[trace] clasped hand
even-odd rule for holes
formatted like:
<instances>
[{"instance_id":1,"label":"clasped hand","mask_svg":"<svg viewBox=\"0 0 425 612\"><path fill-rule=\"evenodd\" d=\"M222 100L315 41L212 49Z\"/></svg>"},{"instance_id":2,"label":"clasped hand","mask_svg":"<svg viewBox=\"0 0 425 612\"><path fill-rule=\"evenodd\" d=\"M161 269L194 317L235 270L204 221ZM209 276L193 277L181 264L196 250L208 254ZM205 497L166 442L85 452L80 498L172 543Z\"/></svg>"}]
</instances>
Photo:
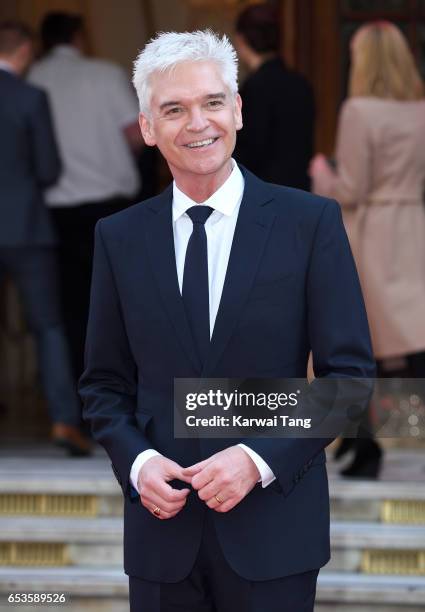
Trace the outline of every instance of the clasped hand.
<instances>
[{"instance_id":1,"label":"clasped hand","mask_svg":"<svg viewBox=\"0 0 425 612\"><path fill-rule=\"evenodd\" d=\"M205 502L208 507L218 512L227 512L236 506L252 489L258 481L260 476L258 469L255 464L246 452L238 446L232 446L211 456L205 460L186 468L182 467L175 462L162 456L155 456L149 459L142 467L139 473L138 484L141 502L151 513L154 508L160 509L160 514L155 515L162 520L172 518L184 507L190 488L175 489L170 486L169 480L178 479L191 485L197 492L200 499Z\"/></svg>"}]
</instances>

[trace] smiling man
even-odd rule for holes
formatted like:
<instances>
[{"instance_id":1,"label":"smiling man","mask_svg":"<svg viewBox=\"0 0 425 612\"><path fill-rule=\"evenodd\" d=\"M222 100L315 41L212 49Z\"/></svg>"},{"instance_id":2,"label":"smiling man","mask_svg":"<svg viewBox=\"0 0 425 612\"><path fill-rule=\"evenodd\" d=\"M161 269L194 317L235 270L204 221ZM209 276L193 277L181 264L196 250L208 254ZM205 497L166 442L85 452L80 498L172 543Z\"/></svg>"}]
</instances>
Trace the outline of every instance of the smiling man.
<instances>
[{"instance_id":1,"label":"smiling man","mask_svg":"<svg viewBox=\"0 0 425 612\"><path fill-rule=\"evenodd\" d=\"M175 65L173 71L163 71L154 73L149 81L152 92L150 108L146 108L146 114L141 113L140 124L145 142L149 145L157 145L167 162L177 185L181 191L197 203L204 202L221 187L230 176L232 169L231 157L236 141L236 131L242 128L241 105L240 96L224 83L218 63L212 60L185 62ZM141 57L138 64L141 65L145 58Z\"/></svg>"},{"instance_id":2,"label":"smiling man","mask_svg":"<svg viewBox=\"0 0 425 612\"><path fill-rule=\"evenodd\" d=\"M227 38L207 32L161 34L147 45L135 62L134 83L139 97L141 130L147 145L159 147L175 179L162 195L98 222L84 375L81 380L81 393L94 437L106 448L125 497L125 571L129 575L131 612L235 612L312 612L318 571L329 560L329 510L324 448L331 439L184 440L173 437L173 378L270 378L305 377L309 352L313 351L315 376L373 376L374 369L364 305L337 203L296 190L264 183L231 160L237 132L242 126L242 102L238 94L236 55Z\"/></svg>"}]
</instances>

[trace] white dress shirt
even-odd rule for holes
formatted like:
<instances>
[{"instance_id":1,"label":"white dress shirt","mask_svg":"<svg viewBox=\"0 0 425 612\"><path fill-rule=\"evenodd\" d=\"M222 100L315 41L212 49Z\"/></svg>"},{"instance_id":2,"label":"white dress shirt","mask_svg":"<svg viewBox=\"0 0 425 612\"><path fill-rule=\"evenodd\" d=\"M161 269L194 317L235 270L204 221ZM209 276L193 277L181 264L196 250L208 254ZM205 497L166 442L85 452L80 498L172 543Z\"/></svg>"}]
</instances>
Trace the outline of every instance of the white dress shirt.
<instances>
[{"instance_id":1,"label":"white dress shirt","mask_svg":"<svg viewBox=\"0 0 425 612\"><path fill-rule=\"evenodd\" d=\"M231 174L221 187L203 203L199 204L192 200L173 183L173 200L172 204L173 230L177 272L180 293L182 292L184 264L188 242L193 230L193 224L186 211L193 206L200 205L208 206L214 209L205 224L207 239L210 327L210 337L212 335L221 297L237 219L244 189L244 181L241 171L233 160L233 168ZM269 466L255 451L243 444L239 444L254 462L260 473L260 480L264 488L273 481L275 477ZM138 475L141 468L146 461L159 453L153 449L148 449L137 456L131 468L130 479L134 488L138 490Z\"/></svg>"},{"instance_id":2,"label":"white dress shirt","mask_svg":"<svg viewBox=\"0 0 425 612\"><path fill-rule=\"evenodd\" d=\"M11 73L14 74L15 74L15 70L13 66L8 62L5 60L0 60L0 69Z\"/></svg>"},{"instance_id":3,"label":"white dress shirt","mask_svg":"<svg viewBox=\"0 0 425 612\"><path fill-rule=\"evenodd\" d=\"M85 57L72 45L58 45L42 59L34 64L27 79L32 83L48 92L63 170L58 182L44 192L47 205L66 207L89 202L102 201L119 196L130 197L136 194L140 184L139 175L123 129L137 120L139 111L135 93L125 72L121 67L105 61Z\"/></svg>"}]
</instances>

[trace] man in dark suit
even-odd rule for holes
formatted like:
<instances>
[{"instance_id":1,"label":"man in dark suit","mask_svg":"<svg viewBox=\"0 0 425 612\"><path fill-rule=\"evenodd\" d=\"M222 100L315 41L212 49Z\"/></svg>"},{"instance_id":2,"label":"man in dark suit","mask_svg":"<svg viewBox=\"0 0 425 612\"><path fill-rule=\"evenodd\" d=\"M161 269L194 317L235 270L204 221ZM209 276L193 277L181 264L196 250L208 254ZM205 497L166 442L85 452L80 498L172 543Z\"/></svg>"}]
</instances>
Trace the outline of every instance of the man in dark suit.
<instances>
[{"instance_id":1,"label":"man in dark suit","mask_svg":"<svg viewBox=\"0 0 425 612\"><path fill-rule=\"evenodd\" d=\"M276 9L268 4L258 4L247 7L239 16L236 23L235 45L241 61L247 66L249 73L240 90L244 111L244 127L238 135L234 158L262 179L274 183L304 189L310 189L310 180L308 174L308 166L313 154L314 122L314 101L312 88L306 79L300 74L287 68L284 62L279 56L279 29Z\"/></svg>"},{"instance_id":2,"label":"man in dark suit","mask_svg":"<svg viewBox=\"0 0 425 612\"><path fill-rule=\"evenodd\" d=\"M316 377L373 376L374 365L361 291L337 203L293 189L265 183L232 160L237 130L242 127L241 100L237 92L236 55L228 40L207 32L161 34L147 45L136 61L134 81L141 107L140 124L146 144L159 147L172 172L174 183L159 196L98 222L86 354L86 368L80 383L85 418L90 422L94 437L106 448L125 497L124 547L125 571L129 575L131 612L203 611L232 612L312 612L318 571L329 560L329 507L324 448L330 439L183 439L173 436L174 378L260 378L305 377L309 352L313 351Z\"/></svg>"},{"instance_id":3,"label":"man in dark suit","mask_svg":"<svg viewBox=\"0 0 425 612\"><path fill-rule=\"evenodd\" d=\"M0 281L5 272L13 278L21 294L29 324L36 338L40 372L53 424L52 434L54 441L65 447L75 456L89 453L89 443L80 433L81 410L72 375L68 353L61 322L58 302L56 261L54 252L55 238L42 196L42 189L56 181L60 172L60 164L46 96L44 92L28 84L21 78L31 62L33 53L31 32L20 23L7 22L0 24L0 196Z\"/></svg>"}]
</instances>

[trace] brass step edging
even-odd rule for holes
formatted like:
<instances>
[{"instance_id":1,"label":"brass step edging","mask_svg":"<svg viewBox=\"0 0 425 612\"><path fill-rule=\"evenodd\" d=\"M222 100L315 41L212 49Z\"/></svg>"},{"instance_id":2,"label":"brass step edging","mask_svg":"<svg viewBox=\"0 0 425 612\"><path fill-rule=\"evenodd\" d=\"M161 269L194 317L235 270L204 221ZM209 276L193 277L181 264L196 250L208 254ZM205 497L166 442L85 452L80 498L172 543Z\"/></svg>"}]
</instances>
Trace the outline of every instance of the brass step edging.
<instances>
[{"instance_id":1,"label":"brass step edging","mask_svg":"<svg viewBox=\"0 0 425 612\"><path fill-rule=\"evenodd\" d=\"M62 543L6 542L8 543L0 543L0 566L30 566L34 567L49 566L64 566L70 564L66 544Z\"/></svg>"},{"instance_id":2,"label":"brass step edging","mask_svg":"<svg viewBox=\"0 0 425 612\"><path fill-rule=\"evenodd\" d=\"M425 576L425 550L380 550L375 549L371 550L363 550L361 560L361 572L367 574L396 575L408 575Z\"/></svg>"},{"instance_id":3,"label":"brass step edging","mask_svg":"<svg viewBox=\"0 0 425 612\"><path fill-rule=\"evenodd\" d=\"M425 525L425 501L419 500L386 500L382 502L380 516L382 522L390 524Z\"/></svg>"},{"instance_id":4,"label":"brass step edging","mask_svg":"<svg viewBox=\"0 0 425 612\"><path fill-rule=\"evenodd\" d=\"M74 495L52 494L28 494L2 493L0 496L0 515L30 515L53 516L63 516L94 517L98 515L98 498L94 495Z\"/></svg>"}]
</instances>

